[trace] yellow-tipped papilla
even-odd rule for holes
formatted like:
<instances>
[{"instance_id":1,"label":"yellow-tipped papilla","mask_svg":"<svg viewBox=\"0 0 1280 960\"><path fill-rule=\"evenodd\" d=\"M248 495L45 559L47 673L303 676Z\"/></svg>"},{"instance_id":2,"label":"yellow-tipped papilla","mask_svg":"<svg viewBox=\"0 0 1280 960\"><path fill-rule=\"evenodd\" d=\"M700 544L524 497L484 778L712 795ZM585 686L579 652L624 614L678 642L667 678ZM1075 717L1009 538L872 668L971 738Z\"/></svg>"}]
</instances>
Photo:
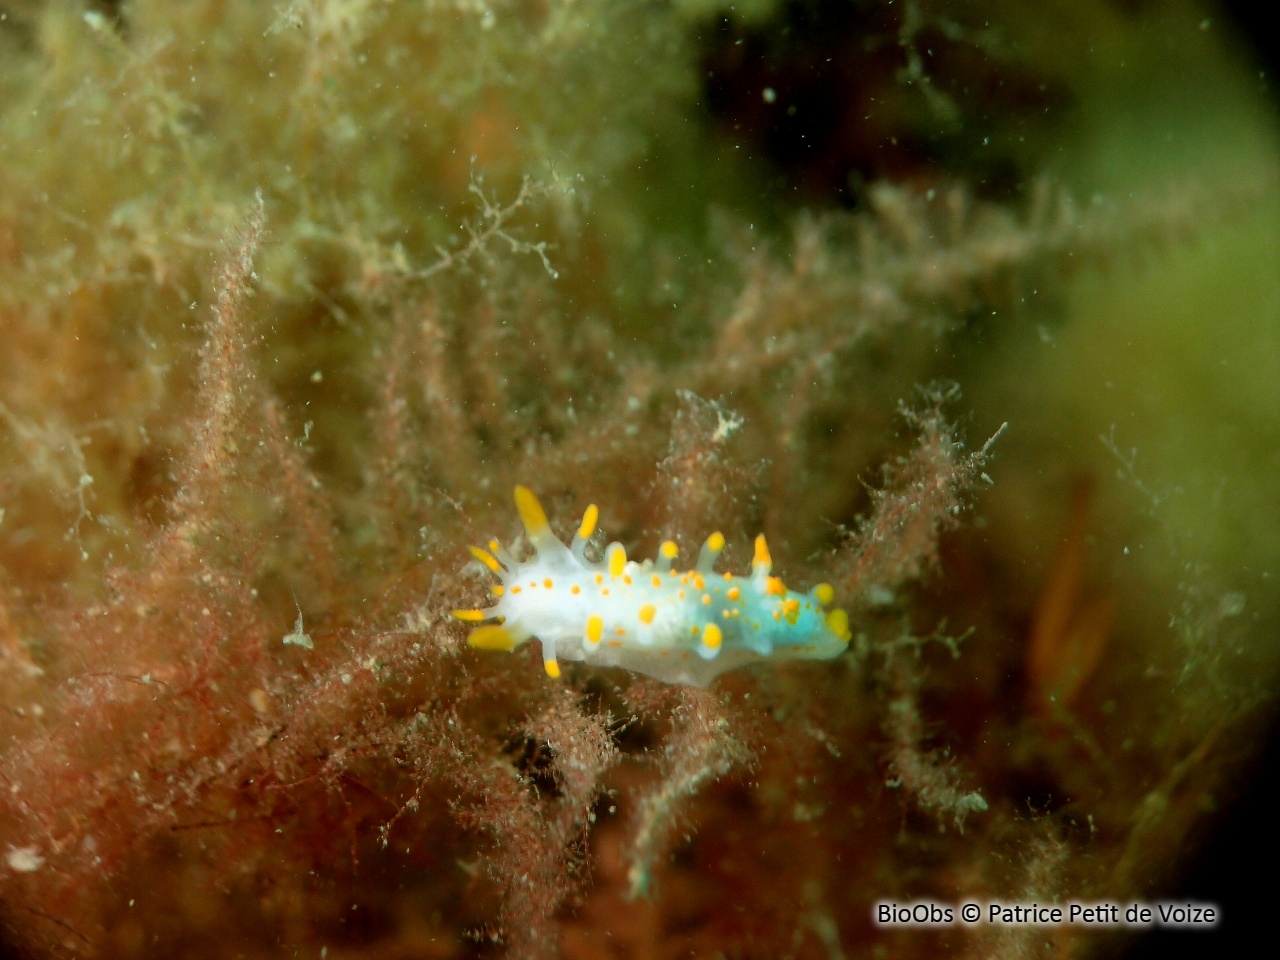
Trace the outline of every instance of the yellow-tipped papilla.
<instances>
[{"instance_id":1,"label":"yellow-tipped papilla","mask_svg":"<svg viewBox=\"0 0 1280 960\"><path fill-rule=\"evenodd\" d=\"M759 575L768 575L772 568L772 561L765 536L761 534L756 537L753 564L753 572Z\"/></svg>"},{"instance_id":2,"label":"yellow-tipped papilla","mask_svg":"<svg viewBox=\"0 0 1280 960\"><path fill-rule=\"evenodd\" d=\"M561 670L556 659L544 660L544 667L548 676L553 679L559 679L561 675Z\"/></svg>"},{"instance_id":3,"label":"yellow-tipped papilla","mask_svg":"<svg viewBox=\"0 0 1280 960\"><path fill-rule=\"evenodd\" d=\"M464 621L475 622L480 622L488 619L490 615L485 610L477 609L461 609L452 611L452 616L456 619Z\"/></svg>"},{"instance_id":4,"label":"yellow-tipped papilla","mask_svg":"<svg viewBox=\"0 0 1280 960\"><path fill-rule=\"evenodd\" d=\"M813 590L813 595L819 604L825 607L830 605L834 599L834 589L829 583L819 583Z\"/></svg>"},{"instance_id":5,"label":"yellow-tipped papilla","mask_svg":"<svg viewBox=\"0 0 1280 960\"><path fill-rule=\"evenodd\" d=\"M503 573L503 568L494 556L482 548L471 546L469 549L473 556L493 572L499 574Z\"/></svg>"},{"instance_id":6,"label":"yellow-tipped papilla","mask_svg":"<svg viewBox=\"0 0 1280 960\"><path fill-rule=\"evenodd\" d=\"M846 643L850 642L852 635L849 626L849 620L847 612L839 607L828 612L826 622L828 629Z\"/></svg>"},{"instance_id":7,"label":"yellow-tipped papilla","mask_svg":"<svg viewBox=\"0 0 1280 960\"><path fill-rule=\"evenodd\" d=\"M506 627L499 625L483 625L472 630L468 638L468 644L478 649L512 651L517 645L516 639Z\"/></svg>"},{"instance_id":8,"label":"yellow-tipped papilla","mask_svg":"<svg viewBox=\"0 0 1280 960\"><path fill-rule=\"evenodd\" d=\"M514 488L514 497L518 512L530 543L541 556L570 556L570 551L551 530L546 514L537 498L529 488L519 485Z\"/></svg>"},{"instance_id":9,"label":"yellow-tipped papilla","mask_svg":"<svg viewBox=\"0 0 1280 960\"><path fill-rule=\"evenodd\" d=\"M622 575L627 562L627 558L625 548L619 543L611 543L607 549L607 558L610 577L616 579Z\"/></svg>"},{"instance_id":10,"label":"yellow-tipped papilla","mask_svg":"<svg viewBox=\"0 0 1280 960\"><path fill-rule=\"evenodd\" d=\"M577 536L583 540L589 539L595 531L598 521L599 511L596 504L589 504L585 511Z\"/></svg>"},{"instance_id":11,"label":"yellow-tipped papilla","mask_svg":"<svg viewBox=\"0 0 1280 960\"><path fill-rule=\"evenodd\" d=\"M490 539L487 545L489 551L499 562L504 568L511 569L515 567L517 562L501 545L497 539Z\"/></svg>"},{"instance_id":12,"label":"yellow-tipped papilla","mask_svg":"<svg viewBox=\"0 0 1280 960\"><path fill-rule=\"evenodd\" d=\"M549 525L545 512L534 493L528 488L518 484L514 489L514 498L521 521L531 541L535 543L549 535Z\"/></svg>"},{"instance_id":13,"label":"yellow-tipped papilla","mask_svg":"<svg viewBox=\"0 0 1280 960\"><path fill-rule=\"evenodd\" d=\"M596 530L599 516L598 507L594 504L589 504L585 511L581 522L573 538L570 550L579 562L585 562L586 558L585 553L587 543Z\"/></svg>"},{"instance_id":14,"label":"yellow-tipped papilla","mask_svg":"<svg viewBox=\"0 0 1280 960\"><path fill-rule=\"evenodd\" d=\"M704 573L711 572L716 559L725 546L725 539L722 533L718 531L711 534L704 543L700 551L695 569Z\"/></svg>"}]
</instances>

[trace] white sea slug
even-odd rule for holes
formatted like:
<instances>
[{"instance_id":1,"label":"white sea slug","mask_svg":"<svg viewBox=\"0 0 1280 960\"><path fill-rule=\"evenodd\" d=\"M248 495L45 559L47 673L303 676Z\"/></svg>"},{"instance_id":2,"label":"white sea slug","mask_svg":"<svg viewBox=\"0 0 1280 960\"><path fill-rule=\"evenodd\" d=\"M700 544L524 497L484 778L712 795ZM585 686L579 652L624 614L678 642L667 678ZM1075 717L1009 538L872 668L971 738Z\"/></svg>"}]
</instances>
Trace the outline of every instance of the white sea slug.
<instances>
[{"instance_id":1,"label":"white sea slug","mask_svg":"<svg viewBox=\"0 0 1280 960\"><path fill-rule=\"evenodd\" d=\"M706 539L693 569L673 569L679 551L674 541L663 542L656 561L632 562L619 542L608 545L602 562L588 561L584 549L597 524L598 508L590 504L569 548L552 533L541 505L528 487L515 487L516 506L535 554L519 562L493 539L486 549L471 547L472 554L503 581L492 588L498 602L491 608L454 611L455 618L479 623L468 637L473 648L511 650L531 638L540 639L546 674L558 679L560 658L623 668L668 682L703 686L722 672L766 658L831 659L843 653L850 639L847 613L840 609L829 609L834 591L822 583L806 594L795 594L771 573L771 561L764 535L756 537L752 575L740 577L712 570L726 539L718 531Z\"/></svg>"}]
</instances>

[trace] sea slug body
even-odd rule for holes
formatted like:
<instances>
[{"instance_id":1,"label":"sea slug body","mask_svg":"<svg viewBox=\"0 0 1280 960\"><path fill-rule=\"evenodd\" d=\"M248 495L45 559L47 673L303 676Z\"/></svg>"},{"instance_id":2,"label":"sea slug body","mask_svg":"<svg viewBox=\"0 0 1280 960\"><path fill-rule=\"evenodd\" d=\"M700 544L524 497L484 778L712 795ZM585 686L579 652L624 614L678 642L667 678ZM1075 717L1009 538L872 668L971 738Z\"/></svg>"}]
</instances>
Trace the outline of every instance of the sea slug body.
<instances>
[{"instance_id":1,"label":"sea slug body","mask_svg":"<svg viewBox=\"0 0 1280 960\"><path fill-rule=\"evenodd\" d=\"M850 637L847 613L830 607L834 591L824 583L805 594L793 593L774 575L765 537L757 536L751 575L740 577L712 569L726 539L718 531L707 538L692 569L676 570L677 545L669 540L661 545L657 560L630 561L621 543L610 543L601 562L589 561L584 550L598 523L598 507L589 505L570 547L553 535L541 505L528 487L515 487L515 502L535 555L519 562L494 539L486 549L471 547L472 554L502 581L491 589L498 600L491 608L454 611L455 618L478 623L468 638L473 648L511 650L532 637L540 640L547 675L560 677L560 658L628 669L667 682L703 686L722 672L764 659L831 659L846 650Z\"/></svg>"}]
</instances>

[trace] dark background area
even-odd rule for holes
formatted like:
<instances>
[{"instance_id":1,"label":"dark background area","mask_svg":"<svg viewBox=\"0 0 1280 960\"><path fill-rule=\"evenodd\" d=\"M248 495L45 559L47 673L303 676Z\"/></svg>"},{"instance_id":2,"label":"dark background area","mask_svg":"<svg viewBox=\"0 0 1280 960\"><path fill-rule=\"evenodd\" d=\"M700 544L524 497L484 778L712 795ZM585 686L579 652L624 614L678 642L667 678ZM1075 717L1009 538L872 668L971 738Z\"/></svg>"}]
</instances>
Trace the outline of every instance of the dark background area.
<instances>
[{"instance_id":1,"label":"dark background area","mask_svg":"<svg viewBox=\"0 0 1280 960\"><path fill-rule=\"evenodd\" d=\"M1025 118L1029 134L1052 140L1054 124L1040 119L1066 103L1027 65L993 85L976 84L984 94L1001 89L998 103L955 97L956 121L870 129L865 118L876 110L867 107L886 93L874 84L894 75L903 52L889 41L862 52L850 38L895 34L901 9L868 4L797 0L784 6L783 21L747 28L725 19L709 25L703 35L705 77L704 102L711 121L772 165L784 202L857 208L863 201L862 188L883 178L900 182L933 175L937 168L966 177L979 194L1006 201L1018 192L1026 174L1016 155L976 149L969 139L993 106L1005 114ZM1242 952L1271 938L1274 921L1269 870L1280 858L1280 833L1274 827L1274 798L1280 790L1280 736L1273 734L1253 774L1236 796L1224 796L1216 822L1187 840L1190 856L1187 869L1163 899L1218 904L1222 919L1214 931L1155 930L1132 941L1128 956L1141 960ZM1250 0L1221 3L1210 17L1226 21L1252 51L1263 88L1279 108L1276 83L1280 73L1280 35L1272 28L1273 9ZM929 64L945 90L947 68L982 80L982 57L963 60L963 44L953 44L947 58L948 38L935 33L926 38L943 55ZM763 104L759 92L764 86L777 88L777 101ZM1122 7L1140 8L1148 0L1116 0ZM784 109L788 102L799 105L789 116Z\"/></svg>"},{"instance_id":2,"label":"dark background area","mask_svg":"<svg viewBox=\"0 0 1280 960\"><path fill-rule=\"evenodd\" d=\"M1224 808L1217 834L1191 864L1190 869L1177 886L1176 900L1217 904L1222 910L1222 920L1214 931L1202 933L1183 930L1155 930L1138 941L1129 955L1134 960L1151 960L1187 957L1250 955L1257 944L1264 944L1274 939L1275 915L1275 883L1272 872L1280 854L1280 837L1274 825L1274 798L1280 786L1280 738L1274 734L1243 794Z\"/></svg>"},{"instance_id":3,"label":"dark background area","mask_svg":"<svg viewBox=\"0 0 1280 960\"><path fill-rule=\"evenodd\" d=\"M1142 938L1129 955L1135 960L1149 960L1204 956L1209 951L1219 955L1246 955L1274 938L1275 916L1273 866L1280 857L1280 834L1274 824L1274 798L1280 788L1280 738L1274 731L1244 794L1226 808L1217 835L1194 860L1178 889L1186 900L1217 903L1222 909L1222 921L1211 934L1158 930ZM1275 84L1280 72L1280 38L1273 26L1274 8L1249 0L1233 0L1222 5L1241 37L1252 47L1274 106L1280 107Z\"/></svg>"}]
</instances>

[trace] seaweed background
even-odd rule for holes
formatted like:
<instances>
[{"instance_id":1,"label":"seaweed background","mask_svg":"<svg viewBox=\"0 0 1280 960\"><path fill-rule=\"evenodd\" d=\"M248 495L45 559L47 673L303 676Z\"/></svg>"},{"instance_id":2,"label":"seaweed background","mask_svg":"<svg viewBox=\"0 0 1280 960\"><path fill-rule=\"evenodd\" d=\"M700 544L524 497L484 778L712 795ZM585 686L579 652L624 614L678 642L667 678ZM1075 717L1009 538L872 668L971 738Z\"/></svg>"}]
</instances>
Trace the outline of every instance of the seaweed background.
<instances>
[{"instance_id":1,"label":"seaweed background","mask_svg":"<svg viewBox=\"0 0 1280 960\"><path fill-rule=\"evenodd\" d=\"M1246 777L1275 705L1277 416L1261 387L1277 374L1274 125L1200 9L1063 2L1028 21L1017 4L702 4L328 0L257 3L0 3L0 931L20 956L762 956L1114 954L1127 943L1116 931L874 928L877 899L1113 899L1162 893ZM589 500L632 554L724 529L735 570L759 530L791 582L833 582L858 634L844 659L738 672L699 692L581 667L550 683L526 650L506 658L469 651L447 613L483 591L465 544L514 533L513 483L534 484L562 532ZM1168 81L1168 46L1196 85L1232 94L1214 144L1147 145L1150 91Z\"/></svg>"}]
</instances>

